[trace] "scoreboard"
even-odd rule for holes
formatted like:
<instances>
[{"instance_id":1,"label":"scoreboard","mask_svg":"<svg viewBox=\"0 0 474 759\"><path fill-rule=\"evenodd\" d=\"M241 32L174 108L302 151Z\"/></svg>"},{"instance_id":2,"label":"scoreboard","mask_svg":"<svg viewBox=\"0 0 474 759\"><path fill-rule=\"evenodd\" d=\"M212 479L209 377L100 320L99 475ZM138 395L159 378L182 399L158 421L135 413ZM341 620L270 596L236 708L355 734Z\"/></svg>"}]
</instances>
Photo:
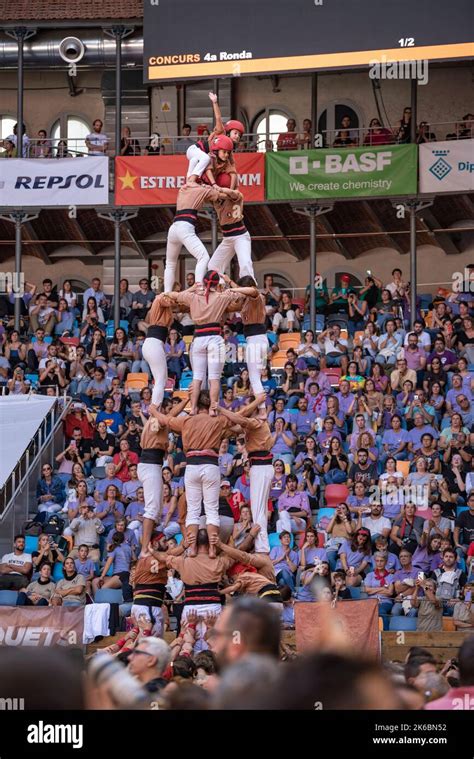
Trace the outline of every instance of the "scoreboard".
<instances>
[{"instance_id":1,"label":"scoreboard","mask_svg":"<svg viewBox=\"0 0 474 759\"><path fill-rule=\"evenodd\" d=\"M472 58L474 54L473 0L337 0L144 0L144 79L149 83L184 79L297 72L364 67L375 61L447 60Z\"/></svg>"}]
</instances>

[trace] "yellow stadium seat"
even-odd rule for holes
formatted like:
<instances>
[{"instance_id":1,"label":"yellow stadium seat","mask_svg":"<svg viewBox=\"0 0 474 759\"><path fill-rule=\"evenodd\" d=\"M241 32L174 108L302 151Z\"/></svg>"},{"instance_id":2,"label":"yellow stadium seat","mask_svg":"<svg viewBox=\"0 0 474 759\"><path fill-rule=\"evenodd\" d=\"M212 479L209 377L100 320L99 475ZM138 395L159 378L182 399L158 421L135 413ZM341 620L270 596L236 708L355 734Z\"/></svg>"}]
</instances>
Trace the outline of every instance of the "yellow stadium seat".
<instances>
[{"instance_id":1,"label":"yellow stadium seat","mask_svg":"<svg viewBox=\"0 0 474 759\"><path fill-rule=\"evenodd\" d=\"M364 330L359 330L354 333L354 336L353 340L354 346L361 346L363 342L364 336Z\"/></svg>"},{"instance_id":2,"label":"yellow stadium seat","mask_svg":"<svg viewBox=\"0 0 474 759\"><path fill-rule=\"evenodd\" d=\"M127 390L133 390L140 391L144 388L148 386L149 382L149 378L147 373L129 373L126 379L125 384Z\"/></svg>"},{"instance_id":3,"label":"yellow stadium seat","mask_svg":"<svg viewBox=\"0 0 474 759\"><path fill-rule=\"evenodd\" d=\"M271 366L273 369L278 368L283 368L287 362L286 351L280 350L272 356L271 361Z\"/></svg>"},{"instance_id":4,"label":"yellow stadium seat","mask_svg":"<svg viewBox=\"0 0 474 759\"><path fill-rule=\"evenodd\" d=\"M396 469L397 471L402 473L404 477L407 477L409 473L410 467L410 461L397 461L396 465Z\"/></svg>"},{"instance_id":5,"label":"yellow stadium seat","mask_svg":"<svg viewBox=\"0 0 474 759\"><path fill-rule=\"evenodd\" d=\"M183 340L186 346L186 351L189 352L189 348L191 343L193 339L193 336L191 335L184 335L183 338Z\"/></svg>"},{"instance_id":6,"label":"yellow stadium seat","mask_svg":"<svg viewBox=\"0 0 474 759\"><path fill-rule=\"evenodd\" d=\"M287 352L286 351L291 348L295 349L302 342L300 333L286 333L280 335L278 343L279 350Z\"/></svg>"}]
</instances>

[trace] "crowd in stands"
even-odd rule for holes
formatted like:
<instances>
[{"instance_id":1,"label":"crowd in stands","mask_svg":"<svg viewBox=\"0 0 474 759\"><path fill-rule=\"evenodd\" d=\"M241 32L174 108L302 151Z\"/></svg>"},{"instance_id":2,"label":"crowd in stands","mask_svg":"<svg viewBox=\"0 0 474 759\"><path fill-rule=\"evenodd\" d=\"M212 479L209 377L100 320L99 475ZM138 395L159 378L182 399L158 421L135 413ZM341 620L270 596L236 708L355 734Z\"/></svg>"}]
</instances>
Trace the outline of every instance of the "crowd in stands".
<instances>
[{"instance_id":1,"label":"crowd in stands","mask_svg":"<svg viewBox=\"0 0 474 759\"><path fill-rule=\"evenodd\" d=\"M397 268L387 284L369 275L361 289L351 289L346 274L330 293L319 277L301 301L276 286L268 274L261 288L266 300L269 359L262 376L272 437L274 474L268 506L271 558L285 603L282 622L292 625L295 601L317 601L322 588L329 599L375 597L386 630L394 617L416 617L419 630L442 630L443 617L452 617L456 629L474 627L471 598L474 575L474 414L473 410L474 364L473 295L468 281L463 292L431 296L409 330L408 286ZM0 587L19 590L19 604L86 604L101 587L122 589L124 601L131 600L134 563L139 555L144 506L143 489L137 475L141 433L151 405L151 372L141 353L145 318L155 296L145 277L133 293L127 280L120 281L120 328L113 329L113 297L106 295L97 277L80 297L66 279L58 289L50 280L24 286L20 332L13 329L13 294L0 301L5 325L1 327L0 381L3 394L39 393L73 398L64 422L64 446L53 461L43 461L30 527L37 539L34 552L25 551L25 535L16 536L13 552L1 558ZM219 460L222 478L219 508L227 537L236 546L252 543L255 533L249 508L249 470L244 436L222 442ZM159 528L169 548L181 540L185 509L184 476L185 460L179 436L171 432L163 469L163 513ZM221 384L221 405L235 412L251 400L242 326L238 314L224 326L226 357ZM191 381L188 351L193 329L189 314L177 314L166 344L169 378L163 408L165 415L185 397ZM317 332L310 329L308 312L312 297L317 307ZM179 596L169 596L172 613L179 618ZM193 286L193 275L188 275L186 285Z\"/></svg>"},{"instance_id":2,"label":"crowd in stands","mask_svg":"<svg viewBox=\"0 0 474 759\"><path fill-rule=\"evenodd\" d=\"M344 115L335 133L327 132L323 134L324 146L343 147L374 146L390 144L406 144L411 142L411 109L408 105L394 126L384 126L379 118L372 118L367 129L353 127L350 115ZM83 150L78 148L79 141L61 139L57 141L48 138L46 130L40 129L34 139L30 139L23 125L23 157L38 158L66 158L83 155L108 155L111 140L103 131L103 121L97 118L93 123L92 132L85 137ZM179 137L163 138L156 132L141 146L139 140L133 137L130 127L125 126L122 130L119 154L123 156L174 154L186 154L187 149L199 139L207 138L210 133L208 125L202 124L197 127L195 138L190 124L184 123ZM288 118L286 131L263 139L267 151L279 151L305 149L323 146L314 141L312 119L304 118L299 132L294 118ZM454 131L449 132L443 137L434 133L429 122L421 120L416 129L416 144L444 140L471 139L474 135L474 114L467 113L454 126ZM0 158L17 157L16 123L12 134L0 140ZM261 149L261 137L248 133L237 147L237 151L253 151Z\"/></svg>"}]
</instances>

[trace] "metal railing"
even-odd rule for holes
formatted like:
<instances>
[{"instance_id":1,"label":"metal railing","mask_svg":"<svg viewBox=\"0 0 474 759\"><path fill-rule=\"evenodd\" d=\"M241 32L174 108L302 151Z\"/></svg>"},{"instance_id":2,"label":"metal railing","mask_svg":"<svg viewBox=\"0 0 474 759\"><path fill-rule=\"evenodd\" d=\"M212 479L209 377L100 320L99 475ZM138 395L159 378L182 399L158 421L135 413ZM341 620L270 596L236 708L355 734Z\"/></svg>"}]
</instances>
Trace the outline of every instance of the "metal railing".
<instances>
[{"instance_id":1,"label":"metal railing","mask_svg":"<svg viewBox=\"0 0 474 759\"><path fill-rule=\"evenodd\" d=\"M53 439L71 405L72 398L65 394L56 399L55 403L46 415L8 478L0 490L0 525L4 520L10 510L15 504L24 490L28 488L30 476L37 466L45 448Z\"/></svg>"},{"instance_id":2,"label":"metal railing","mask_svg":"<svg viewBox=\"0 0 474 759\"><path fill-rule=\"evenodd\" d=\"M307 149L313 147L332 147L345 148L403 143L407 142L407 133L397 124L388 126L372 127L367 126L356 128L341 126L331 130L324 130L317 136L316 143L309 133L299 132L248 133L243 136L236 152L268 152L284 150ZM188 147L203 137L199 135L181 136L161 136L156 133L147 138L131 138L121 155L141 155L150 156L157 155L185 155ZM56 158L81 157L89 154L84 138L61 138L42 140L30 138L24 148L24 157L33 158ZM432 123L425 121L421 122L417 130L417 142L426 142L467 139L474 138L474 120L472 121L451 121ZM109 147L105 155L114 155Z\"/></svg>"}]
</instances>

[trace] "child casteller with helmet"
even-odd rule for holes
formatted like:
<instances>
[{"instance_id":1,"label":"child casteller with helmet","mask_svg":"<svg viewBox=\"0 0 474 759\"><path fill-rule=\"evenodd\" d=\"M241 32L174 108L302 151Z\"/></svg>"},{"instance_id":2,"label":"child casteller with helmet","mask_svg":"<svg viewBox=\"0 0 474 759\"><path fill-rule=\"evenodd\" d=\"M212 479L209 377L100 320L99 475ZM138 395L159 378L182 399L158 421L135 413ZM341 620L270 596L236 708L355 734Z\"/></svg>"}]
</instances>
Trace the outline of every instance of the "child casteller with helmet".
<instances>
[{"instance_id":1,"label":"child casteller with helmet","mask_svg":"<svg viewBox=\"0 0 474 759\"><path fill-rule=\"evenodd\" d=\"M244 125L239 120L230 120L224 126L220 109L217 100L217 96L213 93L209 93L209 97L213 105L215 120L215 127L207 139L203 137L188 148L186 155L189 162L186 184L191 185L196 184L205 175L205 182L212 185L216 184L216 176L225 171L235 175L232 190L237 186L237 177L231 153L238 145L245 131ZM219 151L228 151L228 156L219 155Z\"/></svg>"}]
</instances>

